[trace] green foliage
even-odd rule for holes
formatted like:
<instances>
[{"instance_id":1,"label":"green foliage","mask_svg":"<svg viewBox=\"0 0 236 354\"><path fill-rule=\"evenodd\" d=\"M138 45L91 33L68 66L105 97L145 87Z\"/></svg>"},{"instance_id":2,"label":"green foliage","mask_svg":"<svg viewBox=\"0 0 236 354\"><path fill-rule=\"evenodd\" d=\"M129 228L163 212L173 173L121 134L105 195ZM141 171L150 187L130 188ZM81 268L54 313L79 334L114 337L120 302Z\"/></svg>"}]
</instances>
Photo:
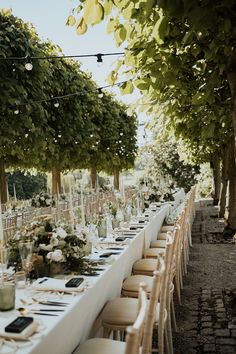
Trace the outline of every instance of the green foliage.
<instances>
[{"instance_id":1,"label":"green foliage","mask_svg":"<svg viewBox=\"0 0 236 354\"><path fill-rule=\"evenodd\" d=\"M42 171L49 171L54 167L61 171L78 168L88 168L94 165L99 170L110 170L115 166L121 168L129 168L134 162L136 147L136 116L128 117L126 113L127 107L117 102L109 95L105 93L103 99L99 98L96 84L91 80L90 76L80 71L80 65L77 61L69 60L55 60L34 60L32 71L26 71L23 61L0 61L0 88L2 93L0 99L0 132L1 136L0 149L0 159L4 160L6 166L29 168L34 167ZM42 43L32 26L15 17L10 12L0 11L0 57L51 56L60 54L62 49L48 41ZM85 18L77 22L75 16L71 15L66 23L71 26L76 25L79 32L84 32L87 24L95 24L103 18L103 6L96 0L91 0L86 3ZM68 94L76 94L72 97L55 102L54 97ZM31 101L48 99L52 97L51 101L35 103ZM125 92L132 90L131 84L127 84L124 88ZM19 109L19 114L13 114ZM110 79L115 80L115 76Z\"/></svg>"},{"instance_id":2,"label":"green foliage","mask_svg":"<svg viewBox=\"0 0 236 354\"><path fill-rule=\"evenodd\" d=\"M212 186L212 171L209 164L202 164L201 167L200 173L197 177L197 196L200 198L204 198L209 197L211 196Z\"/></svg>"},{"instance_id":3,"label":"green foliage","mask_svg":"<svg viewBox=\"0 0 236 354\"><path fill-rule=\"evenodd\" d=\"M197 176L201 170L199 166L184 162L180 157L178 152L179 148L177 142L172 139L162 139L158 138L156 146L155 144L151 149L153 155L153 159L154 163L151 169L156 170L166 178L164 179L171 179L179 187L184 188L186 192L189 191L192 186L196 184L197 180Z\"/></svg>"},{"instance_id":4,"label":"green foliage","mask_svg":"<svg viewBox=\"0 0 236 354\"><path fill-rule=\"evenodd\" d=\"M20 171L16 171L13 173L9 173L7 176L9 193L13 198L14 194L14 189L13 185L15 185L16 192L17 196L17 199L23 199L23 200L32 198L34 194L38 194L41 190L46 190L47 180L46 176L42 174L37 174L36 176L32 175L29 173L24 173Z\"/></svg>"},{"instance_id":5,"label":"green foliage","mask_svg":"<svg viewBox=\"0 0 236 354\"><path fill-rule=\"evenodd\" d=\"M174 130L177 137L183 139L197 162L209 161L213 153L220 153L232 134L231 102L232 88L228 86L236 87L231 82L231 75L235 70L232 59L236 42L236 21L235 2L218 0L213 3L209 1L182 0L164 1L151 1L135 0L131 2L105 0L101 3L106 9L105 14L108 19L108 32L113 33L115 41L119 46L124 40L128 43L122 63L117 66L113 75L119 70L125 72L129 78L132 77L134 85L139 89L143 97L138 103L137 107L141 104L142 109L155 117L161 117L166 127ZM87 5L88 0L84 0L79 11L83 17L84 4ZM126 34L122 37L118 35L121 28L126 28ZM121 93L129 93L128 89L121 87Z\"/></svg>"}]
</instances>

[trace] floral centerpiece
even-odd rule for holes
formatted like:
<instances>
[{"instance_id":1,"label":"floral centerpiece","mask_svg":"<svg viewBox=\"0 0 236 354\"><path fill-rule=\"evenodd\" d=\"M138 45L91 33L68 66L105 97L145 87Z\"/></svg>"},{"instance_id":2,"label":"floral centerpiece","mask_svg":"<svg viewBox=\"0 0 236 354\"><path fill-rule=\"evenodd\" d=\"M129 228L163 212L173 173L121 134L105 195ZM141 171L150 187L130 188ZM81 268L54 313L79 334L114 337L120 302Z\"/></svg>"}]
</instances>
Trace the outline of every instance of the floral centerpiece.
<instances>
[{"instance_id":1,"label":"floral centerpiece","mask_svg":"<svg viewBox=\"0 0 236 354\"><path fill-rule=\"evenodd\" d=\"M46 220L42 221L34 221L18 234L18 239L9 240L10 254L10 259L9 264L13 266L17 269L21 266L20 261L18 246L19 241L34 241L34 265L35 270L39 266L46 268L50 274L50 269L55 268L60 272L65 272L74 271L78 273L82 273L92 271L91 265L88 259L84 258L87 254L86 246L88 241L88 231L84 228L78 229L74 234L69 225L62 221L54 223L50 220Z\"/></svg>"},{"instance_id":2,"label":"floral centerpiece","mask_svg":"<svg viewBox=\"0 0 236 354\"><path fill-rule=\"evenodd\" d=\"M32 206L37 208L44 207L54 206L55 205L55 201L53 197L54 196L52 196L45 192L40 192L40 193L32 198L31 204Z\"/></svg>"}]
</instances>

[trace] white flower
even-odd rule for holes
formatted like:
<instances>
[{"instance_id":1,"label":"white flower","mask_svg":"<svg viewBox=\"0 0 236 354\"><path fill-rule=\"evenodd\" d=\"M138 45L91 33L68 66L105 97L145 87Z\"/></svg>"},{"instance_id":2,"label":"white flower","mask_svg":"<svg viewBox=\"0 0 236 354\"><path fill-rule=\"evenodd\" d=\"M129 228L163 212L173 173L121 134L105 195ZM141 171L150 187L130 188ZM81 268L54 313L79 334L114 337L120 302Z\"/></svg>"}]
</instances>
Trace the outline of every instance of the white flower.
<instances>
[{"instance_id":1,"label":"white flower","mask_svg":"<svg viewBox=\"0 0 236 354\"><path fill-rule=\"evenodd\" d=\"M65 238L67 236L67 232L61 227L57 227L55 231L57 235L61 238Z\"/></svg>"},{"instance_id":2,"label":"white flower","mask_svg":"<svg viewBox=\"0 0 236 354\"><path fill-rule=\"evenodd\" d=\"M44 201L46 199L42 196L40 197L41 201Z\"/></svg>"},{"instance_id":3,"label":"white flower","mask_svg":"<svg viewBox=\"0 0 236 354\"><path fill-rule=\"evenodd\" d=\"M51 244L47 245L43 244L40 244L39 247L41 250L50 251L53 249L53 245Z\"/></svg>"},{"instance_id":4,"label":"white flower","mask_svg":"<svg viewBox=\"0 0 236 354\"><path fill-rule=\"evenodd\" d=\"M50 205L51 203L51 199L46 199L45 201L46 205Z\"/></svg>"},{"instance_id":5,"label":"white flower","mask_svg":"<svg viewBox=\"0 0 236 354\"><path fill-rule=\"evenodd\" d=\"M50 252L47 254L47 258L51 261L58 262L63 262L65 260L61 250L56 250L52 252Z\"/></svg>"}]
</instances>

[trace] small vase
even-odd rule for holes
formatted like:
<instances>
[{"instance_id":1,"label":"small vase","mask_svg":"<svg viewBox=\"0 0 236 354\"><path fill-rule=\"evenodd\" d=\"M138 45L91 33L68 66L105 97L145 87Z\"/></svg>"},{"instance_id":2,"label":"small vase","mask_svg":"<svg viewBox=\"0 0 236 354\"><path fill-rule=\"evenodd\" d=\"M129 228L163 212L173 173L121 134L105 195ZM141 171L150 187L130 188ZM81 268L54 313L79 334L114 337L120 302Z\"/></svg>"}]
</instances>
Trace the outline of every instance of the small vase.
<instances>
[{"instance_id":1,"label":"small vase","mask_svg":"<svg viewBox=\"0 0 236 354\"><path fill-rule=\"evenodd\" d=\"M86 257L87 256L90 254L91 254L92 250L92 242L88 241L83 247L83 251Z\"/></svg>"},{"instance_id":2,"label":"small vase","mask_svg":"<svg viewBox=\"0 0 236 354\"><path fill-rule=\"evenodd\" d=\"M98 226L98 237L106 237L107 235L107 225L106 220L102 220L101 225Z\"/></svg>"},{"instance_id":3,"label":"small vase","mask_svg":"<svg viewBox=\"0 0 236 354\"><path fill-rule=\"evenodd\" d=\"M63 272L63 263L57 262L54 262L50 263L50 275L53 276L57 275L58 274L62 274Z\"/></svg>"},{"instance_id":4,"label":"small vase","mask_svg":"<svg viewBox=\"0 0 236 354\"><path fill-rule=\"evenodd\" d=\"M119 228L120 221L114 218L112 221L112 225L113 229L118 228Z\"/></svg>"}]
</instances>

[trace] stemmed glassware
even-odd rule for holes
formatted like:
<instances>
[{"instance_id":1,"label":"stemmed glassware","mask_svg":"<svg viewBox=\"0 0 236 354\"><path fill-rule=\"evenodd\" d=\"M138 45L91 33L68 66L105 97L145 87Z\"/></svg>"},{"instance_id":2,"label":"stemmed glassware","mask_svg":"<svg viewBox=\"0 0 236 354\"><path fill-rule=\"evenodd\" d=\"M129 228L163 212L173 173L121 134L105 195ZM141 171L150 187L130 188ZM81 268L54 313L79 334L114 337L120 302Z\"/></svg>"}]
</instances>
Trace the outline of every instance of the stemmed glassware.
<instances>
[{"instance_id":1,"label":"stemmed glassware","mask_svg":"<svg viewBox=\"0 0 236 354\"><path fill-rule=\"evenodd\" d=\"M29 274L32 268L32 264L33 246L33 242L19 242L19 251L21 259L22 265L23 270L26 272L26 281L29 282L30 274Z\"/></svg>"},{"instance_id":2,"label":"stemmed glassware","mask_svg":"<svg viewBox=\"0 0 236 354\"><path fill-rule=\"evenodd\" d=\"M9 253L8 252L8 248L6 247L1 247L0 245L0 258L1 274L1 282L3 285L4 281L4 275L6 271L8 262L8 257Z\"/></svg>"}]
</instances>

